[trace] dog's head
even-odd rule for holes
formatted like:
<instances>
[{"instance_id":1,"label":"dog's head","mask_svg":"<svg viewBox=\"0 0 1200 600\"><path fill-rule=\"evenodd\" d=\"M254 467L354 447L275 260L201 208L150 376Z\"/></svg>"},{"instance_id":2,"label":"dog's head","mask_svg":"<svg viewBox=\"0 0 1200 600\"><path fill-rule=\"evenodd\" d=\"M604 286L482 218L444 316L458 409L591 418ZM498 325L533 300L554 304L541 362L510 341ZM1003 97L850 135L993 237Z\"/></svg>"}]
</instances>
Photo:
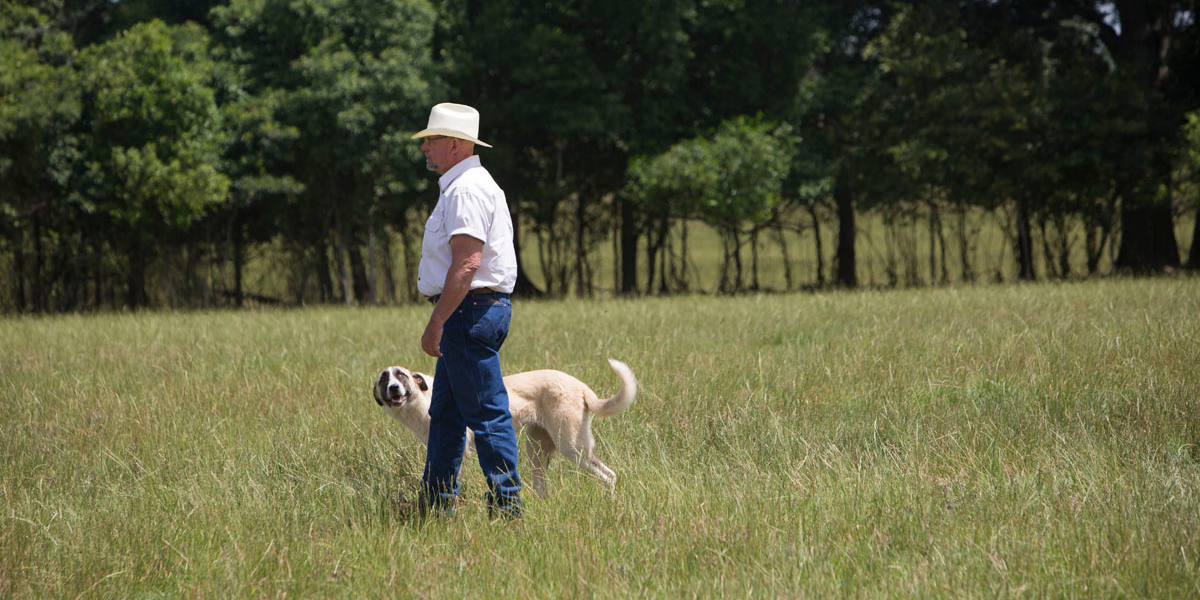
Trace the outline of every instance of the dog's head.
<instances>
[{"instance_id":1,"label":"dog's head","mask_svg":"<svg viewBox=\"0 0 1200 600\"><path fill-rule=\"evenodd\" d=\"M373 387L375 399L379 405L388 408L400 408L406 405L416 394L429 391L428 377L420 373L411 372L401 366L392 366L381 371Z\"/></svg>"}]
</instances>

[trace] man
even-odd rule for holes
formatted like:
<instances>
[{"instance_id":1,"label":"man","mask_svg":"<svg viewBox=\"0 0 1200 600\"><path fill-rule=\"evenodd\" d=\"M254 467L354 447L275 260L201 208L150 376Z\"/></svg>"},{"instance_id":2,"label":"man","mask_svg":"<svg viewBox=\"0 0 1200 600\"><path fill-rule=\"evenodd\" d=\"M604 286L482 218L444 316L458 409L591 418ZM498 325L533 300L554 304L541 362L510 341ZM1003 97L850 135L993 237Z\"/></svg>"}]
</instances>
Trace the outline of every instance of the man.
<instances>
[{"instance_id":1,"label":"man","mask_svg":"<svg viewBox=\"0 0 1200 600\"><path fill-rule=\"evenodd\" d=\"M474 432L477 455L490 489L487 495L489 514L520 519L522 510L517 447L506 388L503 383L498 352L509 330L512 294L517 273L512 224L504 193L474 154L474 146L492 147L478 139L479 113L472 107L444 102L432 108L427 127L411 137L424 140L421 146L429 169L439 174L439 200L425 226L417 288L436 305L420 341L424 351L437 359L430 408L431 423L419 501L421 509L452 513L458 493L457 475L463 458L467 426Z\"/></svg>"}]
</instances>

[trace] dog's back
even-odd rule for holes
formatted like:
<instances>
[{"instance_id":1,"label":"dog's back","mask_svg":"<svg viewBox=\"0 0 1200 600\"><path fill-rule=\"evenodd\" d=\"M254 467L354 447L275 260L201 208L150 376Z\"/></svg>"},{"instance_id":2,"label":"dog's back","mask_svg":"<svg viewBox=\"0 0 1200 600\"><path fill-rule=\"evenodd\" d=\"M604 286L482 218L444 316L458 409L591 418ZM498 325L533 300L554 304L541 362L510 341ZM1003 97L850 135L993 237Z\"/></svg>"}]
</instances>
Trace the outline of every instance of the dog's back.
<instances>
[{"instance_id":1,"label":"dog's back","mask_svg":"<svg viewBox=\"0 0 1200 600\"><path fill-rule=\"evenodd\" d=\"M633 403L637 390L636 378L629 367L619 361L610 358L609 362L621 381L621 387L615 395L601 400L589 386L575 377L561 371L548 369L523 372L505 377L504 381L510 397L510 409L517 419L517 413L529 408L539 411L565 409L586 410L601 416L613 416L621 413ZM522 405L527 402L534 406L528 407Z\"/></svg>"}]
</instances>

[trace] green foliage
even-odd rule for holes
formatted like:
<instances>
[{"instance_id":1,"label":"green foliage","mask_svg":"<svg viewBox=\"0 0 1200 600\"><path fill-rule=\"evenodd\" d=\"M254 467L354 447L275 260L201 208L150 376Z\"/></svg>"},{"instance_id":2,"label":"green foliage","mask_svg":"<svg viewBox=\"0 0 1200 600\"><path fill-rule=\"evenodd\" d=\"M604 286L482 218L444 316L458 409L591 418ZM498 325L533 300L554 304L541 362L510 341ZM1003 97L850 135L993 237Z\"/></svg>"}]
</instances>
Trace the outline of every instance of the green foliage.
<instances>
[{"instance_id":1,"label":"green foliage","mask_svg":"<svg viewBox=\"0 0 1200 600\"><path fill-rule=\"evenodd\" d=\"M704 219L711 224L733 229L747 222L757 222L767 218L781 199L781 183L787 175L794 154L795 140L788 125L777 125L757 119L741 117L726 122L710 137L701 137L679 143L660 156L634 158L630 168L630 188L625 193L646 202L655 203L654 211Z\"/></svg>"},{"instance_id":2,"label":"green foliage","mask_svg":"<svg viewBox=\"0 0 1200 600\"><path fill-rule=\"evenodd\" d=\"M149 248L186 256L181 272L244 262L247 246L277 242L287 247L299 288L318 281L321 301L370 302L367 263L382 255L384 279L393 280L387 240L396 234L411 255L433 182L409 133L421 127L433 102L463 101L481 108L483 137L497 146L483 153L534 240L521 255L538 255L551 293L591 293L604 240L613 239L624 293L635 293L638 265L666 255L687 271L686 226L676 242L670 233L681 219L703 219L728 235L793 232L817 242L836 218L838 282L854 286L855 244L863 242L854 214L876 211L895 222L929 217L930 255L946 250L940 215L992 212L1015 241L1022 265L1033 264L1030 230L1039 228L1065 258L1083 238L1089 273L1118 242L1123 266L1175 265L1174 207L1193 198L1185 123L1200 101L1200 26L1193 3L882 2L779 3L772 0L654 0L637 4L595 0L544 3L406 0L130 0L112 1L24 0L0 4L0 271L19 310L111 305L134 253L155 264ZM789 123L791 134L766 134L760 124ZM747 242L730 238L726 256L735 259ZM968 255L972 234L964 227L959 246ZM1070 232L1076 221L1085 224L1082 238Z\"/></svg>"},{"instance_id":3,"label":"green foliage","mask_svg":"<svg viewBox=\"0 0 1200 600\"><path fill-rule=\"evenodd\" d=\"M84 168L76 189L86 210L106 216L115 228L114 233L137 248L178 233L203 215L206 207L224 200L229 184L220 163L226 141L213 87L214 65L207 55L207 36L196 26L170 27L154 21L133 27L112 40L88 49L80 57L84 106L88 116L86 142L82 149Z\"/></svg>"},{"instance_id":4,"label":"green foliage","mask_svg":"<svg viewBox=\"0 0 1200 600\"><path fill-rule=\"evenodd\" d=\"M1187 122L1184 128L1184 138L1186 142L1180 161L1181 173L1181 183L1190 189L1193 202L1200 203L1200 110L1190 112L1187 116Z\"/></svg>"},{"instance_id":5,"label":"green foliage","mask_svg":"<svg viewBox=\"0 0 1200 600\"><path fill-rule=\"evenodd\" d=\"M0 10L0 190L0 231L10 231L16 220L50 209L47 203L67 193L66 182L76 139L70 132L80 116L80 102L73 65L74 54L70 35L53 28L43 14L34 9L6 3Z\"/></svg>"},{"instance_id":6,"label":"green foliage","mask_svg":"<svg viewBox=\"0 0 1200 600\"><path fill-rule=\"evenodd\" d=\"M279 1L263 2L236 1L213 11L229 61L244 69L246 93L272 98L272 110L282 126L296 133L292 169L314 195L312 202L327 201L369 203L377 196L393 196L419 187L412 145L404 135L428 112L428 101L433 84L428 47L434 13L425 2L406 0L379 2L337 0L297 2Z\"/></svg>"}]
</instances>

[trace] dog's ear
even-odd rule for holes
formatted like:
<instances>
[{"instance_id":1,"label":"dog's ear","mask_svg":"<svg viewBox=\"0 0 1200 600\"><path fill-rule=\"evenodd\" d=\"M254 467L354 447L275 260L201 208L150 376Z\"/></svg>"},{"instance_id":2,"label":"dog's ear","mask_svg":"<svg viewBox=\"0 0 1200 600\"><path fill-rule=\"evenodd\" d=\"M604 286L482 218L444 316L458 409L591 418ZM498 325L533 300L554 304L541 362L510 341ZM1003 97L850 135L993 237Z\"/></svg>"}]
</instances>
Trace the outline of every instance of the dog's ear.
<instances>
[{"instance_id":1,"label":"dog's ear","mask_svg":"<svg viewBox=\"0 0 1200 600\"><path fill-rule=\"evenodd\" d=\"M386 379L388 373L386 369L382 371L372 387L375 400L381 406L385 406L381 395L382 382Z\"/></svg>"},{"instance_id":2,"label":"dog's ear","mask_svg":"<svg viewBox=\"0 0 1200 600\"><path fill-rule=\"evenodd\" d=\"M421 373L413 372L412 377L421 391L429 391L429 386L427 382L427 376Z\"/></svg>"}]
</instances>

